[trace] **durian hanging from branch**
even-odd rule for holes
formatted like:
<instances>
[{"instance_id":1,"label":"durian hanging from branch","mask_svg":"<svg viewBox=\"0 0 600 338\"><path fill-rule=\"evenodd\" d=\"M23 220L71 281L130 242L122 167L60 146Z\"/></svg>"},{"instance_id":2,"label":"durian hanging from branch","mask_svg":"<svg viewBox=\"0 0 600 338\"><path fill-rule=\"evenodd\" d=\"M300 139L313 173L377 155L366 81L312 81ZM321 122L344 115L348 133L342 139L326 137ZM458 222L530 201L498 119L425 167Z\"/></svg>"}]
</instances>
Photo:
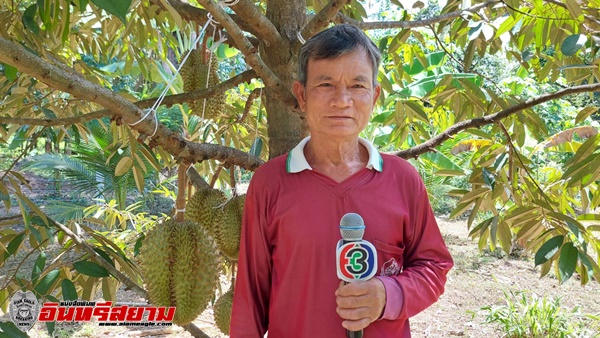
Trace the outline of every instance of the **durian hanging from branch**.
<instances>
[{"instance_id":1,"label":"durian hanging from branch","mask_svg":"<svg viewBox=\"0 0 600 338\"><path fill-rule=\"evenodd\" d=\"M203 43L195 49L192 49L186 61L182 66L180 72L183 82L183 87L185 92L195 91L213 87L219 84L220 80L218 74L218 59L215 53L210 51L206 46L206 37ZM226 98L225 93L220 92L210 97L189 103L191 113L200 117L207 119L215 119L224 113L225 109ZM186 52L181 55L186 55Z\"/></svg>"},{"instance_id":2,"label":"durian hanging from branch","mask_svg":"<svg viewBox=\"0 0 600 338\"><path fill-rule=\"evenodd\" d=\"M216 249L215 241L201 225L193 221L176 222L173 219L156 224L146 235L139 256L141 270L148 293L149 301L156 306L176 307L173 323L180 325L187 325L199 316L206 308L209 302L213 298L219 279L220 259Z\"/></svg>"}]
</instances>

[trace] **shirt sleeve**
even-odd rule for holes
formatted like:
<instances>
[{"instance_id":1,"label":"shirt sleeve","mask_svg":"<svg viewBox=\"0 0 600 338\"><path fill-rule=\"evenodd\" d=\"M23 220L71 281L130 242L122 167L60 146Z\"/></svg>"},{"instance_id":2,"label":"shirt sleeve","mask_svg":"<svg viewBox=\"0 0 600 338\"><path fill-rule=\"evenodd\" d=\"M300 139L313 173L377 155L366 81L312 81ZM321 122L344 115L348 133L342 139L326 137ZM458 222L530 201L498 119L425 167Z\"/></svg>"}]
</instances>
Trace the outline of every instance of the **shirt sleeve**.
<instances>
[{"instance_id":1,"label":"shirt sleeve","mask_svg":"<svg viewBox=\"0 0 600 338\"><path fill-rule=\"evenodd\" d=\"M234 294L230 332L231 338L244 337L263 337L268 327L268 318L271 275L271 249L267 238L264 208L261 208L261 203L265 203L251 181L246 197L242 227L239 259Z\"/></svg>"},{"instance_id":2,"label":"shirt sleeve","mask_svg":"<svg viewBox=\"0 0 600 338\"><path fill-rule=\"evenodd\" d=\"M445 244L429 202L425 189L423 184L423 191L415 201L410 217L409 224L412 230L406 232L412 235L405 239L405 251L403 269L397 276L378 277L384 284L386 291L386 305L381 319L393 320L410 318L435 303L443 292L446 281L446 275L453 265L453 260Z\"/></svg>"}]
</instances>

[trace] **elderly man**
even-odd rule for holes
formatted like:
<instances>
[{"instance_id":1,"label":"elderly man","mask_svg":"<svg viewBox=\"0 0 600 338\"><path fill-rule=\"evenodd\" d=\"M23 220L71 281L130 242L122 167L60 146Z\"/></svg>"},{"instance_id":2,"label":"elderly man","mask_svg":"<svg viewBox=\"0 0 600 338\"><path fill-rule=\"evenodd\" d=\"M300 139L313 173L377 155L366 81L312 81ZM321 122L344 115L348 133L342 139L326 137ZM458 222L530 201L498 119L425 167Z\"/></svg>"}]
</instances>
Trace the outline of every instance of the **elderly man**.
<instances>
[{"instance_id":1,"label":"elderly man","mask_svg":"<svg viewBox=\"0 0 600 338\"><path fill-rule=\"evenodd\" d=\"M447 273L454 266L431 209L423 182L414 168L403 159L379 153L373 145L358 136L368 123L381 89L376 80L381 55L374 43L358 28L350 25L338 25L319 33L307 41L301 49L299 77L293 88L301 109L305 112L310 134L286 155L278 157L261 166L253 176L246 199L239 265L236 282L231 325L231 337L262 337L267 331L269 337L344 337L346 330L357 331L364 330L364 337L410 337L409 318L434 303L443 292ZM364 238L374 244L378 257L377 276L369 280L344 284L337 279L335 249L340 236L339 226L341 217L350 211L363 216L366 226Z\"/></svg>"}]
</instances>

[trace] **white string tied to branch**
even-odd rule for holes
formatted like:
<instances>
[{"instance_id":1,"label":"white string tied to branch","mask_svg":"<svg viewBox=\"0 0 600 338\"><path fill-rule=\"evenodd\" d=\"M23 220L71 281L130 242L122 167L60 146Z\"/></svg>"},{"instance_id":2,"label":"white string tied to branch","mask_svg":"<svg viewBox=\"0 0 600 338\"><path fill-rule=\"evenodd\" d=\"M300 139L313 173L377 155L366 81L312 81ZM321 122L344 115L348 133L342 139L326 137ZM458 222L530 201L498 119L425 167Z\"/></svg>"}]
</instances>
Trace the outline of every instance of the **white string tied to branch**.
<instances>
[{"instance_id":1,"label":"white string tied to branch","mask_svg":"<svg viewBox=\"0 0 600 338\"><path fill-rule=\"evenodd\" d=\"M165 88L159 96L151 108L145 109L146 113L137 121L127 125L133 126L138 124L145 120L148 116L153 115L155 124L154 132L149 136L152 137L156 134L158 127L158 119L156 110L161 104L169 90L172 86L183 65L184 65L192 51L191 48L186 54L177 68L175 72ZM216 27L220 23L214 19L210 12L207 16L207 21L193 43L193 46L196 46L205 33L206 29L209 24L215 29L213 32L213 44L211 47L211 52L215 51L218 46L227 39L222 36L220 29L219 32L219 39L216 43L214 39L215 36ZM217 3L223 7L223 6L227 7L236 5L240 0L222 0ZM209 68L212 58L212 53L209 63ZM204 108L202 114L204 117Z\"/></svg>"}]
</instances>

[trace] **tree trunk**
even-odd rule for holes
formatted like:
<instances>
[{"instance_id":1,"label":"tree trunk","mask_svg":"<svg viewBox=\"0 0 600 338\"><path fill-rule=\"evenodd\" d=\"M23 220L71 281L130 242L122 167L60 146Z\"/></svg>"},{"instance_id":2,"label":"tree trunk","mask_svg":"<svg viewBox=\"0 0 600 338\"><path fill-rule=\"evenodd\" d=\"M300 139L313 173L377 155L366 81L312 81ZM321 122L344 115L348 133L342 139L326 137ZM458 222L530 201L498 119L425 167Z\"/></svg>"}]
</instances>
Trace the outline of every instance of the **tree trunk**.
<instances>
[{"instance_id":1,"label":"tree trunk","mask_svg":"<svg viewBox=\"0 0 600 338\"><path fill-rule=\"evenodd\" d=\"M297 70L297 52L300 46L296 35L305 25L307 21L305 0L268 0L266 14L268 18L278 30L283 40L282 45L268 46L263 41L260 45L261 56L266 64L284 83L290 90ZM309 132L305 120L298 115L293 108L283 103L275 97L273 91L267 88L265 106L267 111L268 121L269 147L269 157L273 158L289 151Z\"/></svg>"}]
</instances>

